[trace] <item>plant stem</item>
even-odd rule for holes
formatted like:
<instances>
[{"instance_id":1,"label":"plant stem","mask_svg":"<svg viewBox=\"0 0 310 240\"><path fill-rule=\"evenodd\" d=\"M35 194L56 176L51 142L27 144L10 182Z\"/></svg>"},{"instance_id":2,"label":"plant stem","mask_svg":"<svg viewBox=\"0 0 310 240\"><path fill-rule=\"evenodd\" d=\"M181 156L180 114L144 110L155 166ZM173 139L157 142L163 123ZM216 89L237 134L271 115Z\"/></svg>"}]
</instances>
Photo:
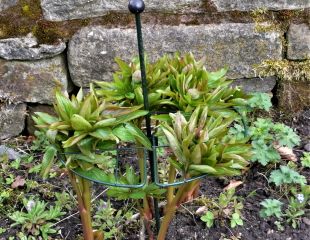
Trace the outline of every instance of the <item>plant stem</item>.
<instances>
[{"instance_id":1,"label":"plant stem","mask_svg":"<svg viewBox=\"0 0 310 240\"><path fill-rule=\"evenodd\" d=\"M197 182L199 182L199 180L197 180L183 185L178 189L176 194L172 201L171 201L169 205L167 204L165 208L166 210L165 215L161 224L157 239L158 240L165 240L169 225L172 219L173 218L178 207L187 196L189 192L193 190L193 187L197 186Z\"/></svg>"},{"instance_id":2,"label":"plant stem","mask_svg":"<svg viewBox=\"0 0 310 240\"><path fill-rule=\"evenodd\" d=\"M173 199L174 195L174 191L175 187L173 186L169 186L167 189L167 205L168 207L171 203ZM175 179L176 174L176 170L174 166L170 164L169 171L168 183L172 183Z\"/></svg>"},{"instance_id":3,"label":"plant stem","mask_svg":"<svg viewBox=\"0 0 310 240\"><path fill-rule=\"evenodd\" d=\"M94 240L94 235L92 227L91 214L91 190L90 192L91 186L89 181L78 176L77 176L69 170L69 176L74 189L77 195L78 204L83 231L84 240Z\"/></svg>"},{"instance_id":4,"label":"plant stem","mask_svg":"<svg viewBox=\"0 0 310 240\"><path fill-rule=\"evenodd\" d=\"M182 196L185 189L186 189L186 185L182 185L178 190L176 195L173 199L170 204L165 207L166 211L163 219L161 223L160 229L157 238L157 240L165 240L165 237L168 230L169 225L172 219L173 218L177 208L177 204Z\"/></svg>"},{"instance_id":5,"label":"plant stem","mask_svg":"<svg viewBox=\"0 0 310 240\"><path fill-rule=\"evenodd\" d=\"M143 207L140 211L141 215L142 216L140 217L144 219L143 223L144 223L150 237L150 239L153 235L150 225L150 220L151 220L153 216L151 207L150 207L148 198L147 196L143 198ZM144 158L145 158L144 154L144 150L140 148L137 149L138 161L139 168L141 175L141 180L145 178L144 163L145 165ZM142 145L137 145L140 147L142 147Z\"/></svg>"}]
</instances>

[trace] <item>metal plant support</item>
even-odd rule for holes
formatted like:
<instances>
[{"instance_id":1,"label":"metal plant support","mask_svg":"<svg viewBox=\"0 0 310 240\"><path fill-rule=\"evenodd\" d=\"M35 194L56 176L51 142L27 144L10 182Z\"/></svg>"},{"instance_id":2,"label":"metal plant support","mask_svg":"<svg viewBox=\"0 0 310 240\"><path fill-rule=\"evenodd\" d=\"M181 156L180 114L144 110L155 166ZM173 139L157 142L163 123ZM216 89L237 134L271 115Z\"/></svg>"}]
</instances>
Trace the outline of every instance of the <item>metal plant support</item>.
<instances>
[{"instance_id":1,"label":"metal plant support","mask_svg":"<svg viewBox=\"0 0 310 240\"><path fill-rule=\"evenodd\" d=\"M139 184L134 185L122 184L118 181L119 171L119 163L120 159L117 153L116 160L117 164L115 170L115 182L111 182L92 178L83 174L83 173L74 169L70 170L77 175L81 177L100 184L108 186L124 188L141 188L145 186L148 180L147 171L147 155L149 163L151 182L162 188L173 186L178 186L196 180L203 178L207 176L207 174L200 175L200 176L181 180L170 183L164 183L160 182L158 171L157 149L159 148L168 147L166 146L158 146L155 136L152 134L151 121L151 115L158 114L150 112L145 118L147 136L152 144L152 151L147 150L143 147L129 148L121 147L120 149L116 149L116 151L123 150L130 150L134 149L138 150L143 151L144 155L144 164L143 168L145 173L143 177L141 175L141 180ZM145 5L143 0L130 0L128 7L131 13L135 15L136 28L137 32L137 38L141 73L142 85L144 101L144 109L148 111L150 110L148 98L148 94L146 72L146 68L144 58L144 52L141 21L140 14L144 11ZM158 232L160 225L160 216L158 204L158 200L154 197L154 212L156 223L156 228ZM244 120L245 135L247 135L247 127ZM59 157L64 163L63 156L59 156ZM64 153L67 154L77 154L75 153ZM238 108L234 110L238 113Z\"/></svg>"}]
</instances>

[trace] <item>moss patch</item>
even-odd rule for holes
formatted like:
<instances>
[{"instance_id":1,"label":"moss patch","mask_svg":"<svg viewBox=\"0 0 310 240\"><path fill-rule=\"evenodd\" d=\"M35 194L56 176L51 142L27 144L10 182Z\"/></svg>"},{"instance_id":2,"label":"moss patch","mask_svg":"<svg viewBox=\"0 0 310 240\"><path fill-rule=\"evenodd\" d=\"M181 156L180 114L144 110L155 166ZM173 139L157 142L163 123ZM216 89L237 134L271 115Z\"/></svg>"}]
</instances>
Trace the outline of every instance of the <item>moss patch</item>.
<instances>
[{"instance_id":1,"label":"moss patch","mask_svg":"<svg viewBox=\"0 0 310 240\"><path fill-rule=\"evenodd\" d=\"M279 109L290 116L294 116L298 112L310 106L310 60L303 61L299 62L286 60L280 60L276 61L268 60L263 62L263 63L256 67L256 71L261 75L266 76L277 76L279 80L278 83L277 96Z\"/></svg>"},{"instance_id":2,"label":"moss patch","mask_svg":"<svg viewBox=\"0 0 310 240\"><path fill-rule=\"evenodd\" d=\"M264 61L259 65L255 68L259 75L266 76L277 76L280 80L282 82L306 82L310 83L310 60L302 61L299 62L295 61L290 61L285 59L283 60L276 60L278 61L268 60Z\"/></svg>"},{"instance_id":3,"label":"moss patch","mask_svg":"<svg viewBox=\"0 0 310 240\"><path fill-rule=\"evenodd\" d=\"M275 11L277 12L272 11L268 11L268 10L264 8L260 8L255 10L251 11L251 16L255 24L255 30L258 32L268 32L272 31L279 32L286 32L288 29L289 25L293 22L308 22L307 17L310 11L306 9L302 10L293 10Z\"/></svg>"}]
</instances>

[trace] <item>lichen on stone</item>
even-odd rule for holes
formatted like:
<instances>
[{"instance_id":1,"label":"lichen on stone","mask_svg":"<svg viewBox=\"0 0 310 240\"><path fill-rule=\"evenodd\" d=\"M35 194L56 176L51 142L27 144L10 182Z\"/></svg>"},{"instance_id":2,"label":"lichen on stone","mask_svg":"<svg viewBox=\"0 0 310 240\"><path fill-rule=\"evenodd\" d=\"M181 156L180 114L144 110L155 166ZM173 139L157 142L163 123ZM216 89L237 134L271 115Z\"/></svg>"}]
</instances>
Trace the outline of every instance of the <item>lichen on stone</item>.
<instances>
[{"instance_id":1,"label":"lichen on stone","mask_svg":"<svg viewBox=\"0 0 310 240\"><path fill-rule=\"evenodd\" d=\"M258 75L267 76L277 76L281 81L288 82L309 82L310 84L310 60L295 62L297 61L291 61L284 59L282 60L268 60L264 61L260 64L255 67L255 71L256 71Z\"/></svg>"}]
</instances>

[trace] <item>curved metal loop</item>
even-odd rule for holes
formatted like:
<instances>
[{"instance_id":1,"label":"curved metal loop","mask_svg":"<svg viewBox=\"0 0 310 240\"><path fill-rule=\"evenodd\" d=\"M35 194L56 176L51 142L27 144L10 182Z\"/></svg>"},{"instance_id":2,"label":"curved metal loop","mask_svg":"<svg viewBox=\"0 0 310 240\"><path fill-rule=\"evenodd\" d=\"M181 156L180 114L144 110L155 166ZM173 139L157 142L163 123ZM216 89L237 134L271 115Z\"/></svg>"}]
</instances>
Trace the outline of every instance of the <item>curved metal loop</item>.
<instances>
[{"instance_id":1,"label":"curved metal loop","mask_svg":"<svg viewBox=\"0 0 310 240\"><path fill-rule=\"evenodd\" d=\"M90 181L104 185L113 187L128 188L142 188L146 185L147 181L147 174L144 175L139 184L123 184L118 182L118 174L115 174L115 178L116 180L115 182L101 181L100 180L89 177L77 170L73 169L69 169L70 171L79 176ZM145 174L147 172L146 155L147 157L147 149L143 147L136 147L134 148L119 148L110 150L100 151L97 152L103 152L110 151L139 149L143 149L144 154L143 161L144 162L143 166ZM67 153L62 153L58 154L58 157L65 166L65 161L62 156L69 155L81 154L77 152L69 152ZM118 167L117 165L116 169L116 171ZM118 163L118 158L117 161Z\"/></svg>"}]
</instances>

